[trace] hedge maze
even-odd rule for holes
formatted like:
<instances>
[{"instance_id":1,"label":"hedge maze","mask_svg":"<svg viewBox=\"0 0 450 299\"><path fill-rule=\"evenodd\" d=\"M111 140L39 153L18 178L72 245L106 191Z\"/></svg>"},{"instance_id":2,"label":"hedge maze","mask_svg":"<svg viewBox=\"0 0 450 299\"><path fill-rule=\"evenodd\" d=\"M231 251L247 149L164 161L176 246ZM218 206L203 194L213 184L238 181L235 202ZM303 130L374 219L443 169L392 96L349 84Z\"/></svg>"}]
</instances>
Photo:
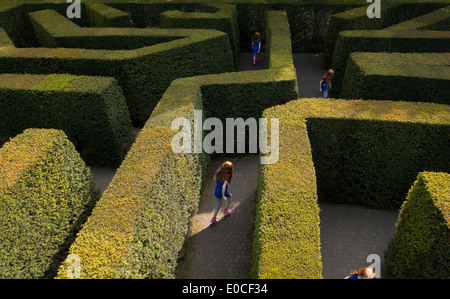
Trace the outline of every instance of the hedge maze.
<instances>
[{"instance_id":1,"label":"hedge maze","mask_svg":"<svg viewBox=\"0 0 450 299\"><path fill-rule=\"evenodd\" d=\"M170 127L173 119L181 117L194 121L194 110L203 110L203 117L230 118L280 118L279 163L259 166L252 268L253 278L321 278L319 199L401 210L395 234L385 254L390 276L401 278L418 277L449 278L449 208L448 185L450 138L449 79L450 2L446 0L419 2L382 0L381 19L368 19L366 1L348 0L318 1L256 1L144 0L82 1L81 19L66 17L67 2L54 0L23 0L0 4L0 191L0 278L71 278L72 261L66 257L74 253L81 261L81 278L175 278L181 252L189 232L189 218L196 213L205 181L210 155L206 153L174 153L170 145L178 129ZM324 52L324 67L336 70L332 90L334 99L300 99L292 53L303 51ZM249 41L255 30L262 33L266 64L264 70L237 72L240 52L249 52ZM117 172L106 191L100 196L86 164L118 167ZM412 218L431 214L420 227ZM421 257L428 257L416 267L402 271ZM417 249L417 255L403 253L411 246ZM143 127L138 136L134 137L133 126Z\"/></svg>"}]
</instances>

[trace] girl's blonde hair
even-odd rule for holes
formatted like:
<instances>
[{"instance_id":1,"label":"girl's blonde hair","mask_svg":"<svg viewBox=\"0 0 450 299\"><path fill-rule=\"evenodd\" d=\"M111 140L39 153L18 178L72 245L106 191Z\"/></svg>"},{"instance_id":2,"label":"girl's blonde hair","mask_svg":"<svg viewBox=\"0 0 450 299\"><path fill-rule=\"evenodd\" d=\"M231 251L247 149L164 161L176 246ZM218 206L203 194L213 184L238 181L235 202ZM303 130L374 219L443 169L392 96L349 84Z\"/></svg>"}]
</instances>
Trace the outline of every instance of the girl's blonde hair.
<instances>
[{"instance_id":1,"label":"girl's blonde hair","mask_svg":"<svg viewBox=\"0 0 450 299\"><path fill-rule=\"evenodd\" d=\"M233 163L229 161L226 161L221 165L217 171L216 176L216 180L223 182L224 182L226 178L230 184L234 174L234 170Z\"/></svg>"}]
</instances>

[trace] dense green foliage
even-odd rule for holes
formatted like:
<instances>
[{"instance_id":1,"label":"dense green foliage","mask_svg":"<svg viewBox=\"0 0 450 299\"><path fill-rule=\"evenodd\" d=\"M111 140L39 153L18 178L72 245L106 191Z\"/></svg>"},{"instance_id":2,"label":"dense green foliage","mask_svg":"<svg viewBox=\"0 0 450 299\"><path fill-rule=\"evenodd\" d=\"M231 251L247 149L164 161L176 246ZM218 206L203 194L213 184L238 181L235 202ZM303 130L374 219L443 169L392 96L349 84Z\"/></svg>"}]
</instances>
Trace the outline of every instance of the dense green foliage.
<instances>
[{"instance_id":1,"label":"dense green foliage","mask_svg":"<svg viewBox=\"0 0 450 299\"><path fill-rule=\"evenodd\" d=\"M94 27L132 27L132 22L131 17L129 14L101 3L89 3L85 4L87 17L91 26Z\"/></svg>"},{"instance_id":2,"label":"dense green foliage","mask_svg":"<svg viewBox=\"0 0 450 299\"><path fill-rule=\"evenodd\" d=\"M394 235L389 243L385 253L387 270L390 278L411 279L425 278L430 279L450 279L450 232L449 228L450 192L450 175L446 173L423 172L418 175L417 179L409 192L406 200L402 206Z\"/></svg>"},{"instance_id":3,"label":"dense green foliage","mask_svg":"<svg viewBox=\"0 0 450 299\"><path fill-rule=\"evenodd\" d=\"M207 10L211 9L216 12L183 12L179 10L170 11L166 11L161 14L161 28L191 28L214 29L227 33L230 41L230 46L233 53L235 65L238 66L240 49L239 42L239 32L236 6L227 4L221 4L214 3L210 4L206 4L201 7Z\"/></svg>"},{"instance_id":4,"label":"dense green foliage","mask_svg":"<svg viewBox=\"0 0 450 299\"><path fill-rule=\"evenodd\" d=\"M88 164L118 166L124 157L134 139L131 123L124 97L120 88L114 78L65 75L38 75L0 74L0 140L6 141L9 137L13 137L27 128L53 128L63 130L75 145L83 158Z\"/></svg>"},{"instance_id":5,"label":"dense green foliage","mask_svg":"<svg viewBox=\"0 0 450 299\"><path fill-rule=\"evenodd\" d=\"M450 37L450 31L432 31L422 30L408 31L404 30L400 31L380 30L354 30L350 31L344 31L340 33L335 46L333 57L333 65L332 67L335 72L335 76L333 79L333 94L340 94L341 87L348 59L351 53L356 52L388 52L411 53L443 53L448 52L448 41Z\"/></svg>"},{"instance_id":6,"label":"dense green foliage","mask_svg":"<svg viewBox=\"0 0 450 299\"><path fill-rule=\"evenodd\" d=\"M95 187L90 171L63 132L58 130L30 129L12 139L0 148L0 278L51 278L57 268L74 237L98 198L99 193Z\"/></svg>"},{"instance_id":7,"label":"dense green foliage","mask_svg":"<svg viewBox=\"0 0 450 299\"><path fill-rule=\"evenodd\" d=\"M252 275L256 278L321 278L319 199L384 207L399 207L418 172L425 171L450 172L447 154L449 146L449 106L430 103L406 103L401 101L426 101L448 104L445 86L448 81L448 0L383 0L381 19L368 19L366 13L367 3L359 0L226 0L215 3L205 0L82 0L82 19L68 20L65 16L67 4L57 0L0 2L0 73L0 94L0 118L6 125L0 126L1 142L30 126L63 128L87 162L121 164L114 178L70 248L70 252L81 256L81 278L174 278L183 244L189 232L189 217L196 212L210 158L205 152L176 154L171 147L178 128L170 128L176 117L186 118L193 124L194 109L203 109L202 117L233 118L280 118L279 161L272 165L260 165ZM298 100L298 87L292 51L323 51L325 55L325 65L335 68L332 93L350 98L363 98L356 101L309 99ZM255 31L261 31L267 69L248 72L235 72L240 51L250 52L250 39ZM146 125L122 162L123 156L131 144L129 114L135 125ZM59 267L58 278L66 278L70 260ZM446 260L430 251L434 263ZM416 86L426 86L427 93L414 92ZM56 260L46 276L55 272ZM368 99L397 101L372 101Z\"/></svg>"},{"instance_id":8,"label":"dense green foliage","mask_svg":"<svg viewBox=\"0 0 450 299\"><path fill-rule=\"evenodd\" d=\"M367 6L360 7L332 15L329 20L327 35L324 48L324 63L326 68L331 67L334 49L336 41L340 32L350 30L379 30L385 28L388 30L409 30L426 29L435 30L430 28L415 25L419 24L414 21L417 16L420 24L427 22L428 25L435 24L437 20L445 20L446 8L441 8L446 2L426 2L402 3L402 1L383 1L380 13L382 18L367 18Z\"/></svg>"},{"instance_id":9,"label":"dense green foliage","mask_svg":"<svg viewBox=\"0 0 450 299\"><path fill-rule=\"evenodd\" d=\"M280 119L279 138L279 160L274 164L260 165L258 175L257 204L252 262L252 277L266 279L280 278L289 279L313 279L322 278L322 264L320 250L319 210L313 161L311 157L311 148L306 129L301 124L287 121L286 116L294 110L280 112L279 108L286 107L283 105L268 109L264 112L263 117Z\"/></svg>"},{"instance_id":10,"label":"dense green foliage","mask_svg":"<svg viewBox=\"0 0 450 299\"><path fill-rule=\"evenodd\" d=\"M376 21L362 17L362 9L356 9L357 13L354 14L350 11L332 17L327 47L325 63L328 64L332 61L331 67L335 70L332 93L334 97L345 97L341 94L344 75L346 71L346 67L351 53L356 52L427 53L448 53L448 40L450 36L450 27L442 27L449 23L450 15L449 7L439 2L431 2L429 3L405 4L398 4L383 6L385 11L384 17ZM406 69L409 65L401 66ZM423 77L430 77L426 73ZM422 90L428 90L425 86ZM367 30L369 29L380 29L378 30Z\"/></svg>"},{"instance_id":11,"label":"dense green foliage","mask_svg":"<svg viewBox=\"0 0 450 299\"><path fill-rule=\"evenodd\" d=\"M308 131L313 150L313 155L318 183L319 199L346 203L361 204L384 208L397 208L402 204L405 195L418 172L425 170L434 171L450 171L450 164L446 158L450 142L448 138L449 127L448 120L442 120L441 125L431 125L424 123L414 123L412 118L410 123L392 120L388 121L369 120L365 121L348 119L313 119L308 122ZM439 110L446 109L444 106L433 108ZM431 106L424 109L433 109Z\"/></svg>"},{"instance_id":12,"label":"dense green foliage","mask_svg":"<svg viewBox=\"0 0 450 299\"><path fill-rule=\"evenodd\" d=\"M280 123L279 138L279 161L272 165L261 165L259 171L258 198L253 251L253 276L260 278L317 278L321 276L320 240L318 199L334 199L344 203L363 204L381 207L398 207L419 171L428 170L450 171L450 165L446 156L450 143L448 134L450 125L449 119L450 111L448 106L435 104L360 100L313 99L301 99L267 109L262 116L269 118L279 118Z\"/></svg>"},{"instance_id":13,"label":"dense green foliage","mask_svg":"<svg viewBox=\"0 0 450 299\"><path fill-rule=\"evenodd\" d=\"M102 196L85 225L70 248L70 253L78 255L82 261L81 278L173 278L178 256L188 232L188 218L198 205L198 191L195 187L196 181L191 174L192 164L191 158L172 152L171 141L175 131L161 127L156 129L144 128L133 145L110 185ZM65 261L59 269L58 278L67 278L67 267L71 264Z\"/></svg>"},{"instance_id":14,"label":"dense green foliage","mask_svg":"<svg viewBox=\"0 0 450 299\"><path fill-rule=\"evenodd\" d=\"M355 52L350 55L346 68L346 72L344 77L341 94L342 98L353 99L394 100L426 102L432 102L446 104L450 104L450 100L446 87L450 79L450 53L362 53Z\"/></svg>"},{"instance_id":15,"label":"dense green foliage","mask_svg":"<svg viewBox=\"0 0 450 299\"><path fill-rule=\"evenodd\" d=\"M76 75L107 76L116 78L124 93L133 123L142 125L147 120L160 97L173 80L179 77L225 72L234 70L234 65L229 43L228 36L224 33L214 30L190 29L166 29L162 32L158 29L116 28L84 29L79 27L55 12L47 11L32 13L33 24L39 40L48 46L58 46L58 48L37 48L32 51L23 51L19 48L11 47L0 49L0 72L31 73L68 73ZM111 45L130 45L129 40L135 40L139 48L127 50L110 49ZM143 47L141 35L147 36L158 35L148 39L152 44L161 40L160 36L171 41ZM97 40L94 49L64 48L66 42L69 47L81 43L90 44ZM64 26L53 26L63 22Z\"/></svg>"}]
</instances>

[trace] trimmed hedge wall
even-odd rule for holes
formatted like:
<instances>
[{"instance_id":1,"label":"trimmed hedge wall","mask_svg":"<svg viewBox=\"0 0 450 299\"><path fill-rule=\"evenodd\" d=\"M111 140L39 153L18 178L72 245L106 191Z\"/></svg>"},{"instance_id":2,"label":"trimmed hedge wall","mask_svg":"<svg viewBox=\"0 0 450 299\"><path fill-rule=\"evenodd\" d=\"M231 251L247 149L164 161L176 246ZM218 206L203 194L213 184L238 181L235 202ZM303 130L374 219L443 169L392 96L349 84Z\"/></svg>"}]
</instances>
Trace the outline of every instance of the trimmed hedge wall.
<instances>
[{"instance_id":1,"label":"trimmed hedge wall","mask_svg":"<svg viewBox=\"0 0 450 299\"><path fill-rule=\"evenodd\" d=\"M280 118L279 137L279 158L277 163L273 164L259 165L255 226L252 261L252 277L264 279L315 279L322 278L322 265L320 249L319 208L317 202L316 183L310 143L305 128L300 124L296 124L286 121L286 116L296 110L280 112L279 108L292 105L292 103L272 108L266 110L262 116L268 119L275 118Z\"/></svg>"},{"instance_id":2,"label":"trimmed hedge wall","mask_svg":"<svg viewBox=\"0 0 450 299\"><path fill-rule=\"evenodd\" d=\"M359 53L357 52L350 55L347 65L343 82L341 96L348 99L396 100L430 102L446 104L450 104L447 89L444 87L449 85L450 79L450 53Z\"/></svg>"},{"instance_id":3,"label":"trimmed hedge wall","mask_svg":"<svg viewBox=\"0 0 450 299\"><path fill-rule=\"evenodd\" d=\"M418 172L426 170L433 171L449 171L450 167L447 157L447 150L450 145L448 137L449 127L447 120L439 125L432 125L421 123L406 123L391 120L387 122L375 120L366 121L343 119L320 119L308 121L308 130L314 153L314 162L317 174L319 198L343 203L360 204L383 208L396 208L400 206L406 193ZM434 109L430 107L423 107L425 111ZM442 107L435 110L446 110Z\"/></svg>"},{"instance_id":4,"label":"trimmed hedge wall","mask_svg":"<svg viewBox=\"0 0 450 299\"><path fill-rule=\"evenodd\" d=\"M21 279L30 278L51 278L64 257L66 252L76 233L80 228L99 196L99 192L96 188L90 171L63 132L58 130L28 129L4 145L0 149L0 277Z\"/></svg>"},{"instance_id":5,"label":"trimmed hedge wall","mask_svg":"<svg viewBox=\"0 0 450 299\"><path fill-rule=\"evenodd\" d=\"M73 143L74 142L83 159L89 164L119 166L134 139L131 122L125 100L120 88L114 78L65 75L38 75L0 74L0 141L3 142L30 127L63 129Z\"/></svg>"},{"instance_id":6,"label":"trimmed hedge wall","mask_svg":"<svg viewBox=\"0 0 450 299\"><path fill-rule=\"evenodd\" d=\"M387 270L390 278L411 279L450 279L450 222L449 218L450 204L450 174L444 173L422 172L418 176L401 208L395 232L389 243L385 253Z\"/></svg>"},{"instance_id":7,"label":"trimmed hedge wall","mask_svg":"<svg viewBox=\"0 0 450 299\"><path fill-rule=\"evenodd\" d=\"M236 6L227 4L222 4L215 3L211 4L205 4L209 9L216 10L214 13L200 12L182 12L178 10L170 11L166 11L161 14L161 28L190 28L213 29L219 30L227 33L230 41L230 46L233 53L236 68L238 67L239 59L239 52L240 48L239 43L239 32Z\"/></svg>"},{"instance_id":8,"label":"trimmed hedge wall","mask_svg":"<svg viewBox=\"0 0 450 299\"><path fill-rule=\"evenodd\" d=\"M272 165L260 165L259 174L257 211L254 236L253 278L321 278L320 233L317 200L325 198L342 202L383 207L398 207L418 173L425 170L444 171L450 170L448 159L450 116L449 106L437 104L358 100L354 101L312 98L298 100L264 110L263 116L267 118L279 118L279 162Z\"/></svg>"},{"instance_id":9,"label":"trimmed hedge wall","mask_svg":"<svg viewBox=\"0 0 450 299\"><path fill-rule=\"evenodd\" d=\"M64 16L53 10L48 9L46 10L36 11L29 14L32 24L38 40L41 46L51 48L79 48L81 44L84 49L111 50L133 50L188 37L193 32L188 30L141 29L137 28L99 28L81 27L71 21Z\"/></svg>"},{"instance_id":10,"label":"trimmed hedge wall","mask_svg":"<svg viewBox=\"0 0 450 299\"><path fill-rule=\"evenodd\" d=\"M442 8L438 9L427 14L422 15L399 24L394 25L387 28L384 30L395 30L393 31L400 30L450 30L450 28L448 25L450 20L450 5ZM446 24L447 26L439 27Z\"/></svg>"},{"instance_id":11,"label":"trimmed hedge wall","mask_svg":"<svg viewBox=\"0 0 450 299\"><path fill-rule=\"evenodd\" d=\"M344 31L340 32L335 46L333 57L333 63L332 67L336 74L332 80L333 84L332 94L335 96L340 94L347 61L351 53L356 52L376 52L423 53L431 52L432 53L444 53L448 52L448 41L450 38L450 31L432 31L422 30L408 31L404 30L400 31L380 30L355 30L351 31Z\"/></svg>"},{"instance_id":12,"label":"trimmed hedge wall","mask_svg":"<svg viewBox=\"0 0 450 299\"><path fill-rule=\"evenodd\" d=\"M151 46L130 50L101 50L70 48L57 48L53 49L45 48L26 49L10 48L0 49L0 72L13 73L68 73L76 75L105 76L115 77L118 81L126 98L132 121L137 125L145 123L162 94L174 79L180 77L231 71L235 69L227 35L219 31L198 29L190 30L178 29L175 33L184 36L184 38ZM125 44L129 36L134 34L136 40L144 29L122 28L97 29L100 34L107 29L126 36L121 44ZM114 40L107 45L118 42L118 36L111 34L109 38ZM108 40L108 37L99 37L100 40ZM54 19L60 23L61 16ZM151 36L152 29L146 29ZM52 20L47 19L42 22L47 23ZM130 32L127 37L126 31ZM217 59L218 55L222 59Z\"/></svg>"},{"instance_id":13,"label":"trimmed hedge wall","mask_svg":"<svg viewBox=\"0 0 450 299\"><path fill-rule=\"evenodd\" d=\"M381 18L375 18L371 19L367 17L366 11L369 4L353 9L332 15L329 20L328 32L325 40L324 59L324 65L327 69L331 67L334 49L339 32L351 30L374 30L386 28L386 30L396 30L401 27L407 28L410 27L408 30L415 30L419 28L409 26L413 25L409 21L405 22L407 20L413 19L417 17L423 19L422 15L432 12L427 20L433 23L435 22L434 17L437 17L433 11L440 8L445 5L445 2L438 1L428 2L413 2L405 4L404 1L383 1L381 7ZM400 23L399 27L391 25ZM426 28L420 28L421 29L428 29ZM430 28L429 30L435 30Z\"/></svg>"},{"instance_id":14,"label":"trimmed hedge wall","mask_svg":"<svg viewBox=\"0 0 450 299\"><path fill-rule=\"evenodd\" d=\"M194 187L198 182L192 174L192 160L185 155L173 153L171 146L171 140L175 132L167 128L161 127L153 129L144 127L108 188L104 193L70 249L70 254L77 254L81 261L81 278L173 278L178 256L188 232L188 219L198 204L198 189ZM64 261L58 272L58 278L67 278L67 267L71 264Z\"/></svg>"},{"instance_id":15,"label":"trimmed hedge wall","mask_svg":"<svg viewBox=\"0 0 450 299\"><path fill-rule=\"evenodd\" d=\"M101 3L87 3L85 6L87 15L89 22L92 27L133 27L131 18L129 14Z\"/></svg>"}]
</instances>

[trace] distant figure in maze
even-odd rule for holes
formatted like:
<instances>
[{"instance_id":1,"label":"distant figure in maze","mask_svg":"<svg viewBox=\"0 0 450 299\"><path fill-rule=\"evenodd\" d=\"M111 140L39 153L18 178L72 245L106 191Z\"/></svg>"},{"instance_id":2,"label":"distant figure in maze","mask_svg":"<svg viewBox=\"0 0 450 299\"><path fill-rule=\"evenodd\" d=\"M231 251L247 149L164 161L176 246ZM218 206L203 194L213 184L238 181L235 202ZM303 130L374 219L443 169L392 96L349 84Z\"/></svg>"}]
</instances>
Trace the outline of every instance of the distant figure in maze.
<instances>
[{"instance_id":1,"label":"distant figure in maze","mask_svg":"<svg viewBox=\"0 0 450 299\"><path fill-rule=\"evenodd\" d=\"M252 40L253 61L253 65L257 66L255 65L258 63L259 59L259 55L261 48L261 44L260 33L258 32L256 32L253 37Z\"/></svg>"},{"instance_id":2,"label":"distant figure in maze","mask_svg":"<svg viewBox=\"0 0 450 299\"><path fill-rule=\"evenodd\" d=\"M331 87L331 79L332 79L334 75L334 71L331 69L329 69L322 77L320 83L320 90L322 93L322 97L320 98L328 98L329 90Z\"/></svg>"}]
</instances>

